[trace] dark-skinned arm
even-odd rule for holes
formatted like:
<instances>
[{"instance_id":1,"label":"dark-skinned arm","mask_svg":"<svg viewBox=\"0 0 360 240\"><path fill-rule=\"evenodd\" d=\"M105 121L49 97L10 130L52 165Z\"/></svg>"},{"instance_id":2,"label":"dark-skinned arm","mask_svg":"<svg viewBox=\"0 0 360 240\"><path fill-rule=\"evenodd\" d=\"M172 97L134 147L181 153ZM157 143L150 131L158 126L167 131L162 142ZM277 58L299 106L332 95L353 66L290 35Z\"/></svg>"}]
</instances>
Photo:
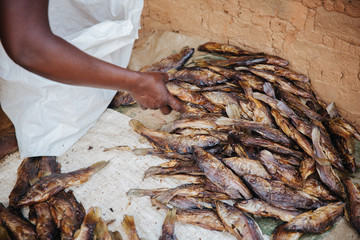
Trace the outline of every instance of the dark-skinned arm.
<instances>
[{"instance_id":1,"label":"dark-skinned arm","mask_svg":"<svg viewBox=\"0 0 360 240\"><path fill-rule=\"evenodd\" d=\"M171 110L182 111L182 104L171 95L163 83L167 80L167 74L151 72L145 73L129 70L101 60L93 57L85 53L61 38L53 34L50 28L48 17L48 0L38 0L34 1L24 0L0 0L0 39L5 50L11 59L16 63L29 71L54 81L67 84L128 91L143 109L159 109L164 114L169 114Z\"/></svg>"}]
</instances>

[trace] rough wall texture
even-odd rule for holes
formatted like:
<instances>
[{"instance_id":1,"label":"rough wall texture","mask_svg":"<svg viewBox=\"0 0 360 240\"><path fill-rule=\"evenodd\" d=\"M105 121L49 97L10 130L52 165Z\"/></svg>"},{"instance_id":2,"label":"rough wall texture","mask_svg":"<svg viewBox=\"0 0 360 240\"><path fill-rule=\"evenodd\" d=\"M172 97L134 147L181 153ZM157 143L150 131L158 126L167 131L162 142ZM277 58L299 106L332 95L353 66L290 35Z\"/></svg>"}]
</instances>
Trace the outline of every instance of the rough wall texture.
<instances>
[{"instance_id":1,"label":"rough wall texture","mask_svg":"<svg viewBox=\"0 0 360 240\"><path fill-rule=\"evenodd\" d=\"M179 32L183 34L200 36L212 41L237 45L252 51L260 51L280 56L289 60L291 64L290 68L309 76L316 91L320 98L327 103L334 101L340 110L341 114L360 129L360 0L269 0L265 1L249 0L145 0L145 4L142 19L142 28L140 34L145 35L155 30Z\"/></svg>"}]
</instances>

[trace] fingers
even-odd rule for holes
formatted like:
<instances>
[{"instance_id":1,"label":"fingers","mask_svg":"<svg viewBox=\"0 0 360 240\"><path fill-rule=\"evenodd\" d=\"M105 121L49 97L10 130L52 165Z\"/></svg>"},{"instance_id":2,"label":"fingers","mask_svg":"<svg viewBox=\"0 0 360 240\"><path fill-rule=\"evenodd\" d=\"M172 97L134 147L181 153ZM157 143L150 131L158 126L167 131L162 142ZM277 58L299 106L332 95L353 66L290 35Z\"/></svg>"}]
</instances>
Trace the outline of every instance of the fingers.
<instances>
[{"instance_id":1,"label":"fingers","mask_svg":"<svg viewBox=\"0 0 360 240\"><path fill-rule=\"evenodd\" d=\"M172 109L178 112L182 112L181 113L185 111L185 109L182 103L174 97L171 94L169 98L168 104Z\"/></svg>"},{"instance_id":2,"label":"fingers","mask_svg":"<svg viewBox=\"0 0 360 240\"><path fill-rule=\"evenodd\" d=\"M144 106L138 103L138 104L142 110L147 110L147 107Z\"/></svg>"},{"instance_id":3,"label":"fingers","mask_svg":"<svg viewBox=\"0 0 360 240\"><path fill-rule=\"evenodd\" d=\"M160 110L162 114L167 115L170 113L171 113L172 110L171 109L169 106L163 106L165 107L161 107Z\"/></svg>"}]
</instances>

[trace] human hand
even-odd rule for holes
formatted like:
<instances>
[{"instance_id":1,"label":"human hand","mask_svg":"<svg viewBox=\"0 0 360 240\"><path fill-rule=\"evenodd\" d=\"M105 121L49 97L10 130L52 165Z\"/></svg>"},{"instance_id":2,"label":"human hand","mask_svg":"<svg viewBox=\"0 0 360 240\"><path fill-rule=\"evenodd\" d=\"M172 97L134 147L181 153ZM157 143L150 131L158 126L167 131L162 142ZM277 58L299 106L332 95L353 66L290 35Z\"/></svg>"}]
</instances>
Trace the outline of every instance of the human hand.
<instances>
[{"instance_id":1,"label":"human hand","mask_svg":"<svg viewBox=\"0 0 360 240\"><path fill-rule=\"evenodd\" d=\"M169 114L173 110L180 112L184 110L182 103L173 96L169 92L164 83L168 80L168 76L166 73L156 72L147 72L145 73L141 73L136 85L131 93L131 94L134 99L140 106L143 110L147 109L151 109L155 110L158 109L165 115Z\"/></svg>"}]
</instances>

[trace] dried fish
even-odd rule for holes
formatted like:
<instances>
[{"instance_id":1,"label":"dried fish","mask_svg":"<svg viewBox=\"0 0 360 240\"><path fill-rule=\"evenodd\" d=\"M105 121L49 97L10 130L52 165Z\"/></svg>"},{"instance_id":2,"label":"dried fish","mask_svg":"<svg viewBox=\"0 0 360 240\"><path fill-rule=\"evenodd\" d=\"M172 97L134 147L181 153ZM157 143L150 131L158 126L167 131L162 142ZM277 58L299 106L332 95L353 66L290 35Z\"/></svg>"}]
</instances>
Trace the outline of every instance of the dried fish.
<instances>
[{"instance_id":1,"label":"dried fish","mask_svg":"<svg viewBox=\"0 0 360 240\"><path fill-rule=\"evenodd\" d=\"M304 182L303 191L304 192L310 195L323 200L328 201L334 201L338 199L337 197L333 196L327 188L316 178L312 176L311 176Z\"/></svg>"},{"instance_id":2,"label":"dried fish","mask_svg":"<svg viewBox=\"0 0 360 240\"><path fill-rule=\"evenodd\" d=\"M248 174L262 177L267 179L271 179L271 177L260 162L257 160L253 160L248 158L238 157L231 157L229 158L225 158L221 159L222 162L239 176L241 176L245 174Z\"/></svg>"},{"instance_id":3,"label":"dried fish","mask_svg":"<svg viewBox=\"0 0 360 240\"><path fill-rule=\"evenodd\" d=\"M177 79L175 80L183 81L194 84L198 86L212 86L227 82L229 79L226 77L217 73L214 71L208 68L198 67L188 67L180 70L173 74L169 74L169 81Z\"/></svg>"},{"instance_id":4,"label":"dried fish","mask_svg":"<svg viewBox=\"0 0 360 240\"><path fill-rule=\"evenodd\" d=\"M14 187L11 192L9 196L9 206L14 207L18 206L17 205L19 200L25 195L28 190L30 186L30 180L32 179L36 179L38 174L38 166L40 158L36 157L32 158L25 158L20 165L17 170L17 179Z\"/></svg>"},{"instance_id":5,"label":"dried fish","mask_svg":"<svg viewBox=\"0 0 360 240\"><path fill-rule=\"evenodd\" d=\"M27 221L24 220L11 213L8 209L4 207L4 205L0 203L0 221L11 233L14 238L14 239L19 240L27 239L28 240L35 240L37 239L37 235L35 231L35 229L32 224Z\"/></svg>"},{"instance_id":6,"label":"dried fish","mask_svg":"<svg viewBox=\"0 0 360 240\"><path fill-rule=\"evenodd\" d=\"M216 211L218 215L228 232L240 240L244 239L254 239L258 240L263 239L261 230L255 221L251 217L246 215L241 211L237 208L225 203L217 201L216 204Z\"/></svg>"},{"instance_id":7,"label":"dried fish","mask_svg":"<svg viewBox=\"0 0 360 240\"><path fill-rule=\"evenodd\" d=\"M316 198L309 195L301 191L297 190L291 188L286 186L283 182L274 180L268 180L257 176L249 175L244 175L243 178L246 182L256 194L261 199L276 207L287 210L304 209L311 209L319 207L323 204Z\"/></svg>"},{"instance_id":8,"label":"dried fish","mask_svg":"<svg viewBox=\"0 0 360 240\"><path fill-rule=\"evenodd\" d=\"M221 117L215 120L215 121L217 125L224 126L230 126L234 125L246 129L253 131L259 134L264 138L268 139L272 141L286 146L290 146L292 142L289 138L280 131L277 129L271 128L264 124L246 120L240 119L234 119L223 117Z\"/></svg>"},{"instance_id":9,"label":"dried fish","mask_svg":"<svg viewBox=\"0 0 360 240\"><path fill-rule=\"evenodd\" d=\"M313 132L312 133L312 137L313 145L315 149L315 154L316 158L315 159L317 163L316 164L317 171L322 182L332 191L337 195L343 199L345 199L345 190L343 185L339 177L334 170L331 165L329 161L323 159L327 159L323 149L321 145L320 144L320 132L318 128L314 128Z\"/></svg>"},{"instance_id":10,"label":"dried fish","mask_svg":"<svg viewBox=\"0 0 360 240\"><path fill-rule=\"evenodd\" d=\"M309 211L301 214L292 219L290 222L286 223L284 229L290 231L294 231L306 233L321 233L325 231L331 227L343 214L345 204L341 202L331 203L325 206L320 207L313 211Z\"/></svg>"},{"instance_id":11,"label":"dried fish","mask_svg":"<svg viewBox=\"0 0 360 240\"><path fill-rule=\"evenodd\" d=\"M162 234L159 238L159 240L177 240L177 238L174 233L175 229L176 212L176 208L173 208L167 212L164 222L162 226Z\"/></svg>"},{"instance_id":12,"label":"dried fish","mask_svg":"<svg viewBox=\"0 0 360 240\"><path fill-rule=\"evenodd\" d=\"M203 173L194 162L186 161L174 161L172 166L154 166L149 168L145 171L144 178L145 178L158 175L171 175L178 174L199 175L203 175Z\"/></svg>"},{"instance_id":13,"label":"dried fish","mask_svg":"<svg viewBox=\"0 0 360 240\"><path fill-rule=\"evenodd\" d=\"M303 153L286 147L280 144L259 137L251 136L242 132L240 132L236 130L233 130L229 132L229 138L233 138L234 140L239 142L248 147L263 148L267 149L273 152L277 152L278 153L291 155L295 157L299 158L303 157Z\"/></svg>"},{"instance_id":14,"label":"dried fish","mask_svg":"<svg viewBox=\"0 0 360 240\"><path fill-rule=\"evenodd\" d=\"M236 46L228 44L222 44L214 42L208 42L198 46L198 50L200 51L204 51L212 53L217 53L229 55L244 55L253 54L251 53L246 51Z\"/></svg>"},{"instance_id":15,"label":"dried fish","mask_svg":"<svg viewBox=\"0 0 360 240\"><path fill-rule=\"evenodd\" d=\"M196 146L207 148L215 146L220 143L219 139L215 137L206 135L197 135L193 137L180 135L176 134L171 134L167 132L158 130L152 130L146 127L140 122L132 118L129 123L133 130L138 133L145 137L151 141L156 145L162 149L176 152L181 153L193 153L193 147Z\"/></svg>"},{"instance_id":16,"label":"dried fish","mask_svg":"<svg viewBox=\"0 0 360 240\"><path fill-rule=\"evenodd\" d=\"M176 196L170 200L168 204L175 208L180 210L199 209L214 209L215 207L215 199L208 197L210 198L198 197L180 196Z\"/></svg>"},{"instance_id":17,"label":"dried fish","mask_svg":"<svg viewBox=\"0 0 360 240\"><path fill-rule=\"evenodd\" d=\"M162 72L166 72L169 70L174 68L177 69L181 68L186 62L190 59L194 52L194 49L187 46L186 46L181 49L181 51L175 54L169 56L151 65L145 66L138 71L145 72L158 71Z\"/></svg>"},{"instance_id":18,"label":"dried fish","mask_svg":"<svg viewBox=\"0 0 360 240\"><path fill-rule=\"evenodd\" d=\"M276 228L271 236L271 240L298 240L303 234L304 233L298 232L293 232L285 230L284 231L285 224L284 224L282 225L281 225Z\"/></svg>"},{"instance_id":19,"label":"dried fish","mask_svg":"<svg viewBox=\"0 0 360 240\"><path fill-rule=\"evenodd\" d=\"M275 207L265 201L261 200L262 199L253 198L253 199L238 201L233 205L241 210L249 213L259 217L270 217L278 219L283 221L288 222L301 213L303 212L299 211L290 211Z\"/></svg>"},{"instance_id":20,"label":"dried fish","mask_svg":"<svg viewBox=\"0 0 360 240\"><path fill-rule=\"evenodd\" d=\"M302 96L302 97L306 98L310 98L311 94L298 87L292 83L281 77L273 73L266 71L248 67L237 67L236 70L245 70L265 79L270 82L278 85L278 86L281 90L290 92L296 95Z\"/></svg>"},{"instance_id":21,"label":"dried fish","mask_svg":"<svg viewBox=\"0 0 360 240\"><path fill-rule=\"evenodd\" d=\"M258 64L251 67L259 70L263 70L270 71L274 73L279 76L287 78L294 81L307 82L311 81L310 80L307 76L296 72L287 68L284 68L279 66L268 64Z\"/></svg>"},{"instance_id":22,"label":"dried fish","mask_svg":"<svg viewBox=\"0 0 360 240\"><path fill-rule=\"evenodd\" d=\"M206 209L202 209L198 210L196 209L192 209L190 210L181 210L177 211L176 217L176 221L184 223L190 224L204 228L210 230L220 231L224 231L226 230L224 226L218 216L214 210Z\"/></svg>"},{"instance_id":23,"label":"dried fish","mask_svg":"<svg viewBox=\"0 0 360 240\"><path fill-rule=\"evenodd\" d=\"M81 203L77 202L77 201L72 191L64 192L66 191L60 191L59 193L52 197L49 201L51 214L57 226L61 231L61 239L72 239L75 232L81 225L85 216L85 211Z\"/></svg>"},{"instance_id":24,"label":"dried fish","mask_svg":"<svg viewBox=\"0 0 360 240\"><path fill-rule=\"evenodd\" d=\"M351 179L347 178L348 179L344 179L343 183L345 184L347 192L347 200L346 205L347 215L353 227L360 233L360 188L356 186L355 185L352 181Z\"/></svg>"},{"instance_id":25,"label":"dried fish","mask_svg":"<svg viewBox=\"0 0 360 240\"><path fill-rule=\"evenodd\" d=\"M47 176L35 183L19 201L17 205L29 205L38 202L46 201L52 196L62 190L71 186L79 185L87 181L92 175L100 170L109 163L105 161L100 161L86 168L81 169L67 173L60 173Z\"/></svg>"},{"instance_id":26,"label":"dried fish","mask_svg":"<svg viewBox=\"0 0 360 240\"><path fill-rule=\"evenodd\" d=\"M299 171L300 169L301 176L304 182L305 182L308 177L315 172L316 172L316 163L314 159L312 158L305 158L301 163Z\"/></svg>"},{"instance_id":27,"label":"dried fish","mask_svg":"<svg viewBox=\"0 0 360 240\"><path fill-rule=\"evenodd\" d=\"M238 177L219 160L199 147L194 147L194 152L196 161L199 167L204 173L206 177L218 187L222 189L222 191L231 197L235 199L242 198L248 199L252 197L251 193L246 187L239 177Z\"/></svg>"},{"instance_id":28,"label":"dried fish","mask_svg":"<svg viewBox=\"0 0 360 240\"><path fill-rule=\"evenodd\" d=\"M270 173L272 177L278 180L282 181L287 185L293 188L300 190L302 187L302 179L299 172L294 166L281 164L278 161L272 154L272 153L266 150L262 150L259 154L259 159L261 163L265 166L266 170Z\"/></svg>"},{"instance_id":29,"label":"dried fish","mask_svg":"<svg viewBox=\"0 0 360 240\"><path fill-rule=\"evenodd\" d=\"M136 102L133 98L129 92L123 91L119 90L121 91L117 91L117 92L113 98L109 105L110 108L115 108L123 106L129 106L135 104Z\"/></svg>"},{"instance_id":30,"label":"dried fish","mask_svg":"<svg viewBox=\"0 0 360 240\"><path fill-rule=\"evenodd\" d=\"M311 143L307 140L305 136L304 136L285 118L276 110L272 108L271 113L275 120L277 124L287 136L295 141L309 156L313 155L312 147Z\"/></svg>"}]
</instances>

